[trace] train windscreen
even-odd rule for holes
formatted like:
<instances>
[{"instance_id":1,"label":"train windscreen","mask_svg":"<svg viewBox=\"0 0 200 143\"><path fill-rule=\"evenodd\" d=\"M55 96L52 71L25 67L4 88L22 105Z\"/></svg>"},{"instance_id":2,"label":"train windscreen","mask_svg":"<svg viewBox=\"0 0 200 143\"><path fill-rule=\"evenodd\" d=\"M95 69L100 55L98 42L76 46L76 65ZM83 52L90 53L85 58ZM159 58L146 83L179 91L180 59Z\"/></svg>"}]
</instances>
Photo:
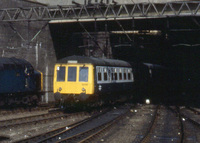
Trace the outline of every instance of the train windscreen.
<instances>
[{"instance_id":1,"label":"train windscreen","mask_svg":"<svg viewBox=\"0 0 200 143\"><path fill-rule=\"evenodd\" d=\"M74 81L75 83L76 79L76 75L77 67L68 67L68 81Z\"/></svg>"},{"instance_id":2,"label":"train windscreen","mask_svg":"<svg viewBox=\"0 0 200 143\"><path fill-rule=\"evenodd\" d=\"M57 70L57 81L65 81L65 67L58 67Z\"/></svg>"},{"instance_id":3,"label":"train windscreen","mask_svg":"<svg viewBox=\"0 0 200 143\"><path fill-rule=\"evenodd\" d=\"M82 82L88 82L88 67L80 67L79 74L79 81Z\"/></svg>"}]
</instances>

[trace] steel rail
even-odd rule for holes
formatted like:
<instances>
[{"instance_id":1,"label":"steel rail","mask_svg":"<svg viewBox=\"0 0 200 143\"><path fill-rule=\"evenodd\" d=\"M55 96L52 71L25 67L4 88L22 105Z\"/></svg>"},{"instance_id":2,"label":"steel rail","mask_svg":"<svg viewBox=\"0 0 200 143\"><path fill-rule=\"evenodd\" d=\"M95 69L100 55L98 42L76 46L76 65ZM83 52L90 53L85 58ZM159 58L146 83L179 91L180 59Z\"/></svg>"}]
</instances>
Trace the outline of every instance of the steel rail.
<instances>
[{"instance_id":1,"label":"steel rail","mask_svg":"<svg viewBox=\"0 0 200 143\"><path fill-rule=\"evenodd\" d=\"M147 131L144 136L141 140L140 143L145 143L149 142L151 134L154 129L156 125L156 123L158 119L158 111L160 107L160 105L158 105L157 104L156 109L153 116L152 121Z\"/></svg>"},{"instance_id":2,"label":"steel rail","mask_svg":"<svg viewBox=\"0 0 200 143\"><path fill-rule=\"evenodd\" d=\"M167 108L178 116L180 125L181 126L180 135L180 142L183 143L184 142L185 134L184 124L182 119L186 117L181 113L181 112L179 107L176 107L176 109L170 108L172 107L167 107ZM189 118L188 118L190 122L191 122Z\"/></svg>"},{"instance_id":3,"label":"steel rail","mask_svg":"<svg viewBox=\"0 0 200 143\"><path fill-rule=\"evenodd\" d=\"M25 139L15 142L16 143L23 143L32 142L36 143L43 142L46 140L50 139L56 136L57 135L77 127L78 126L90 121L91 120L94 118L98 117L100 115L105 113L103 112L107 112L108 109L107 109L102 112L94 115L90 117L72 124L63 126L59 128L55 129L45 133L41 134ZM75 114L77 114L76 112Z\"/></svg>"},{"instance_id":4,"label":"steel rail","mask_svg":"<svg viewBox=\"0 0 200 143\"><path fill-rule=\"evenodd\" d=\"M185 137L184 129L184 125L182 120L182 116L180 110L180 108L178 107L176 107L176 114L177 114L179 118L179 122L181 127L181 138L180 142L183 143L184 141L184 135Z\"/></svg>"},{"instance_id":5,"label":"steel rail","mask_svg":"<svg viewBox=\"0 0 200 143\"><path fill-rule=\"evenodd\" d=\"M195 109L191 107L187 107L187 109L188 109L195 113L196 115L200 115L200 112Z\"/></svg>"},{"instance_id":6,"label":"steel rail","mask_svg":"<svg viewBox=\"0 0 200 143\"><path fill-rule=\"evenodd\" d=\"M28 112L29 113L37 111L41 111L50 110L51 108L52 107L44 106L45 107L40 106L42 107L32 108L22 108L10 109L4 110L6 109L1 109L0 112L0 116L10 115L13 114L11 115L18 113L16 114L20 113L24 113Z\"/></svg>"},{"instance_id":7,"label":"steel rail","mask_svg":"<svg viewBox=\"0 0 200 143\"><path fill-rule=\"evenodd\" d=\"M140 18L144 19L149 18L163 18L167 17L196 16L200 16L200 1L182 1L180 2L154 3L150 2L146 3L120 4L107 4L83 5L63 6L65 5L53 6L49 7L45 6L32 7L16 8L8 8L0 9L0 21L10 22L25 21L41 21L62 20L67 20L67 22L77 22L82 20L89 21L87 20L97 21L102 19L105 20L131 19L134 17L135 19Z\"/></svg>"},{"instance_id":8,"label":"steel rail","mask_svg":"<svg viewBox=\"0 0 200 143\"><path fill-rule=\"evenodd\" d=\"M129 109L128 111L123 114L122 114L113 120L110 121L99 126L95 128L93 128L84 132L78 134L68 138L60 140L61 141L59 141L55 143L69 142L73 141L77 139L84 138L77 142L81 143L90 142L96 137L100 134L107 130L108 129L113 125L123 118L124 117L129 113Z\"/></svg>"},{"instance_id":9,"label":"steel rail","mask_svg":"<svg viewBox=\"0 0 200 143\"><path fill-rule=\"evenodd\" d=\"M54 116L57 114L55 113L51 113L49 114L43 114L31 116L18 118L14 119L0 121L0 128L3 129L1 128L6 128L20 126L32 124L35 124L45 122L56 119L64 117L62 118L67 118L65 117L70 116L66 114L66 115L62 113L58 114L58 116Z\"/></svg>"},{"instance_id":10,"label":"steel rail","mask_svg":"<svg viewBox=\"0 0 200 143\"><path fill-rule=\"evenodd\" d=\"M188 116L183 113L180 112L180 116L183 118L188 119L186 120L193 124L199 128L200 128L200 123L192 119Z\"/></svg>"}]
</instances>

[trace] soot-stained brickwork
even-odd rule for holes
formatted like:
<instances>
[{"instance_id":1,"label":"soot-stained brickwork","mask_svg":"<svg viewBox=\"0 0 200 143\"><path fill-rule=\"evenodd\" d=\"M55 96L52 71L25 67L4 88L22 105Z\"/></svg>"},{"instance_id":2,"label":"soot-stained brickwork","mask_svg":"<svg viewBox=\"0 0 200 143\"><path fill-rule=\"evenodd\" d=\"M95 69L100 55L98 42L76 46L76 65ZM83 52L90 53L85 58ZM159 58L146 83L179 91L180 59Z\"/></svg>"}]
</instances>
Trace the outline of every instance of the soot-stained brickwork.
<instances>
[{"instance_id":1,"label":"soot-stained brickwork","mask_svg":"<svg viewBox=\"0 0 200 143\"><path fill-rule=\"evenodd\" d=\"M0 25L0 56L3 57L13 57L26 59L28 61L34 66L34 68L42 72L44 76L44 91L47 91L46 92L44 96L43 101L49 100L53 100L52 91L53 68L56 61L55 51L54 49L50 31L48 23L44 21L42 22L38 21L34 22L22 21L24 22L1 22ZM40 6L37 4L26 2L19 0L1 0L0 3L0 8L27 7L36 6Z\"/></svg>"}]
</instances>

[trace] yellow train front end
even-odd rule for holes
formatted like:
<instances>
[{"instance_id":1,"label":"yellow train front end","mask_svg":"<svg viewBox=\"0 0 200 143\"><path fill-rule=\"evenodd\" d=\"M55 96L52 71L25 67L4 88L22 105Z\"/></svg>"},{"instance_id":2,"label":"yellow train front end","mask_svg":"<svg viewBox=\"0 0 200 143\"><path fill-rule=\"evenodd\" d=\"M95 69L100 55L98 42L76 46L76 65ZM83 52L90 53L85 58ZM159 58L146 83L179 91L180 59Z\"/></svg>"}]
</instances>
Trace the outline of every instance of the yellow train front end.
<instances>
[{"instance_id":1,"label":"yellow train front end","mask_svg":"<svg viewBox=\"0 0 200 143\"><path fill-rule=\"evenodd\" d=\"M94 96L94 66L91 64L84 64L73 62L69 62L67 63L58 63L55 65L54 74L54 83L53 81L54 88L53 86L55 101L58 103L72 104L77 103L89 102L93 100Z\"/></svg>"}]
</instances>

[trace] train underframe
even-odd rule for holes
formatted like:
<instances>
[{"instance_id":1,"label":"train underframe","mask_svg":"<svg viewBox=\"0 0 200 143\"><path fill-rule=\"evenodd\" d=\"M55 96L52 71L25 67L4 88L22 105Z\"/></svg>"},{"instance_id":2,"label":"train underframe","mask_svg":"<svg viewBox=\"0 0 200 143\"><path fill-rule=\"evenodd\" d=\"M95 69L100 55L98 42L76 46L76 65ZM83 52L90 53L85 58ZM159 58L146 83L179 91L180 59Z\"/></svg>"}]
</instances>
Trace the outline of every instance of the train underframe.
<instances>
[{"instance_id":1,"label":"train underframe","mask_svg":"<svg viewBox=\"0 0 200 143\"><path fill-rule=\"evenodd\" d=\"M20 105L25 106L23 105L28 106L34 106L38 105L41 100L41 98L42 92L29 92L25 93L18 93L2 94L0 96L0 107L9 106L15 106L19 105L20 107Z\"/></svg>"},{"instance_id":2,"label":"train underframe","mask_svg":"<svg viewBox=\"0 0 200 143\"><path fill-rule=\"evenodd\" d=\"M92 95L88 95L84 93L78 94L61 94L58 92L54 94L56 103L56 106L61 108L64 109L69 108L73 108L78 107L76 108L89 107L98 107L104 105L111 105L117 102L124 102L130 100L132 96L131 97L129 93L129 95L124 93L115 93L99 94L97 93Z\"/></svg>"}]
</instances>

